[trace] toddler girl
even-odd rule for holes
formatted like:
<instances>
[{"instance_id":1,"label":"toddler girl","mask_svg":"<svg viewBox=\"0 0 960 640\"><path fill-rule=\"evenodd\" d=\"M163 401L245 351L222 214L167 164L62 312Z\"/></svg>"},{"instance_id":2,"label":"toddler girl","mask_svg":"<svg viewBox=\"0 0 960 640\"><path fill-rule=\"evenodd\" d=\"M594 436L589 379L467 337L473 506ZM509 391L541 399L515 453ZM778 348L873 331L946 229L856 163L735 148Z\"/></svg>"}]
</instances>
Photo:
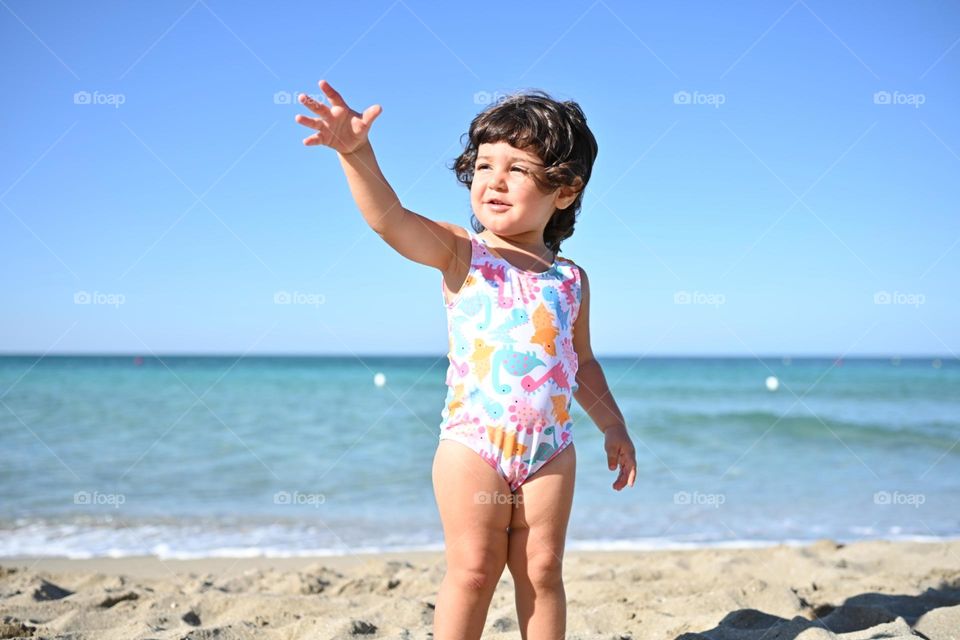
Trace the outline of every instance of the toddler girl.
<instances>
[{"instance_id":1,"label":"toddler girl","mask_svg":"<svg viewBox=\"0 0 960 640\"><path fill-rule=\"evenodd\" d=\"M571 101L559 102L540 90L514 95L485 109L471 123L466 147L453 166L459 181L469 188L473 217L470 231L451 223L434 221L404 208L379 169L367 134L382 110L377 104L358 114L326 81L319 81L329 107L301 93L298 99L318 117L296 116L296 121L316 131L303 144L328 146L336 150L358 208L371 228L402 256L442 272L441 290L447 313L449 336L447 393L433 469L434 491L443 525L447 568L435 605L434 640L480 638L494 591L506 564L515 580L517 612L522 639L561 640L565 635L566 603L562 575L562 559L573 494L576 462L569 408L574 397L603 433L609 470L620 469L612 488L633 487L636 473L635 449L589 341L589 284L585 270L559 253L561 241L571 236L598 149L580 106Z\"/></svg>"}]
</instances>

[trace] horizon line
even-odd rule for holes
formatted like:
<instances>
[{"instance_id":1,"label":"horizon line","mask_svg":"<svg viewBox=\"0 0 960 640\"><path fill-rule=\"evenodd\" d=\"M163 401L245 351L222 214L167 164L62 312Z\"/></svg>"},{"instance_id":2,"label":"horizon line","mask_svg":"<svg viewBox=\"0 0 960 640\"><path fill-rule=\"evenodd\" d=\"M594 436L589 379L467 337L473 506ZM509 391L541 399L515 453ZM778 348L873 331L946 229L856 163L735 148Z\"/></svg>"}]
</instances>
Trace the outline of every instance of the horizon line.
<instances>
[{"instance_id":1,"label":"horizon line","mask_svg":"<svg viewBox=\"0 0 960 640\"><path fill-rule=\"evenodd\" d=\"M160 353L122 352L59 352L47 353L25 352L8 352L0 351L0 358L25 357L45 358L54 357L116 357L139 358L190 357L273 358L331 358L335 357L348 358L374 357L401 358L443 358L448 354L432 353L362 353L280 352L261 352L243 354L234 352L168 352ZM913 360L936 359L943 361L960 360L960 356L943 354L910 354L900 353L878 354L791 354L787 353L771 354L745 354L739 353L717 354L668 354L664 353L639 355L623 354L594 354L596 358L649 359L786 359L818 359L849 360L908 359Z\"/></svg>"}]
</instances>

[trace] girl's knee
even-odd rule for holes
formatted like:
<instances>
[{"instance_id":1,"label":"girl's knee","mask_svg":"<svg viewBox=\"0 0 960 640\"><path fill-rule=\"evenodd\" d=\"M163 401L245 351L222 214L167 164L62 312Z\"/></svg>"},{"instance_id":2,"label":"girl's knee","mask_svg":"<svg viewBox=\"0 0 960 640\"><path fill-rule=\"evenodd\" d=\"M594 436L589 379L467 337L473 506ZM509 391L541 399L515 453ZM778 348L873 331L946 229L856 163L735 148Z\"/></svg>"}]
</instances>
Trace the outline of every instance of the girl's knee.
<instances>
[{"instance_id":1,"label":"girl's knee","mask_svg":"<svg viewBox=\"0 0 960 640\"><path fill-rule=\"evenodd\" d=\"M562 584L562 561L560 553L554 553L549 550L544 550L528 556L526 560L526 577L535 589L553 589Z\"/></svg>"},{"instance_id":2,"label":"girl's knee","mask_svg":"<svg viewBox=\"0 0 960 640\"><path fill-rule=\"evenodd\" d=\"M498 546L465 539L463 545L454 553L448 554L447 561L448 566L447 572L456 583L467 589L480 590L490 589L494 587L502 574L506 564L506 545Z\"/></svg>"},{"instance_id":3,"label":"girl's knee","mask_svg":"<svg viewBox=\"0 0 960 640\"><path fill-rule=\"evenodd\" d=\"M483 563L478 562L457 566L450 566L446 573L454 583L463 590L480 592L484 592L495 589L503 571L503 565L492 562Z\"/></svg>"}]
</instances>

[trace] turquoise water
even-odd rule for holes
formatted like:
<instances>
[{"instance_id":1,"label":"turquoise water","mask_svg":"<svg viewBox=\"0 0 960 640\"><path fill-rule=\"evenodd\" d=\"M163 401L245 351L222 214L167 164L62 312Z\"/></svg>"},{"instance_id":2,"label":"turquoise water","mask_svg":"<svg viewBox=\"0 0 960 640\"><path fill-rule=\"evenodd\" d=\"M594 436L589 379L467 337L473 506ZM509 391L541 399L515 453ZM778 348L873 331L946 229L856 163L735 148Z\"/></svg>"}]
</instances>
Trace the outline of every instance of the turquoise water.
<instances>
[{"instance_id":1,"label":"turquoise water","mask_svg":"<svg viewBox=\"0 0 960 640\"><path fill-rule=\"evenodd\" d=\"M443 538L430 480L445 392L446 357L301 358L297 357L0 357L0 438L5 456L0 472L0 556L29 555L95 556L148 554L170 557L347 553L396 549L442 549ZM568 537L569 549L769 544L832 537L839 540L956 537L960 532L960 365L955 359L870 359L600 358L637 447L639 470L635 488L616 493L610 487L616 474L607 470L601 435L579 404L572 409L578 457L577 485ZM780 380L776 392L764 385L768 375Z\"/></svg>"}]
</instances>

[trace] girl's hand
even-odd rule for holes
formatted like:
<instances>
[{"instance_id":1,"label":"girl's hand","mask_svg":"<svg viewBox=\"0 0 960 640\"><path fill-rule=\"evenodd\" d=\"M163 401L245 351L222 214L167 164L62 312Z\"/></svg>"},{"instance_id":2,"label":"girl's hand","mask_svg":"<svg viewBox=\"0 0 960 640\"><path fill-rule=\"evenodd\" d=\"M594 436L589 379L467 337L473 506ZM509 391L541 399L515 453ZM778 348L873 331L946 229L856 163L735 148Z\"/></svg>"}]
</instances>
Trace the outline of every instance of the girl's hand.
<instances>
[{"instance_id":1,"label":"girl's hand","mask_svg":"<svg viewBox=\"0 0 960 640\"><path fill-rule=\"evenodd\" d=\"M366 143L370 126L383 110L378 103L369 107L361 114L349 108L338 92L324 80L320 80L318 84L330 102L330 107L314 100L305 94L300 94L297 99L320 117L312 118L298 114L294 119L299 123L311 129L317 129L316 133L303 140L304 145L310 146L319 145L329 146L341 154L349 154Z\"/></svg>"},{"instance_id":2,"label":"girl's hand","mask_svg":"<svg viewBox=\"0 0 960 640\"><path fill-rule=\"evenodd\" d=\"M634 446L624 425L618 425L607 428L604 432L605 440L604 446L608 459L608 468L614 471L619 463L620 472L612 487L615 491L620 491L628 484L633 488L635 480L637 466Z\"/></svg>"}]
</instances>

